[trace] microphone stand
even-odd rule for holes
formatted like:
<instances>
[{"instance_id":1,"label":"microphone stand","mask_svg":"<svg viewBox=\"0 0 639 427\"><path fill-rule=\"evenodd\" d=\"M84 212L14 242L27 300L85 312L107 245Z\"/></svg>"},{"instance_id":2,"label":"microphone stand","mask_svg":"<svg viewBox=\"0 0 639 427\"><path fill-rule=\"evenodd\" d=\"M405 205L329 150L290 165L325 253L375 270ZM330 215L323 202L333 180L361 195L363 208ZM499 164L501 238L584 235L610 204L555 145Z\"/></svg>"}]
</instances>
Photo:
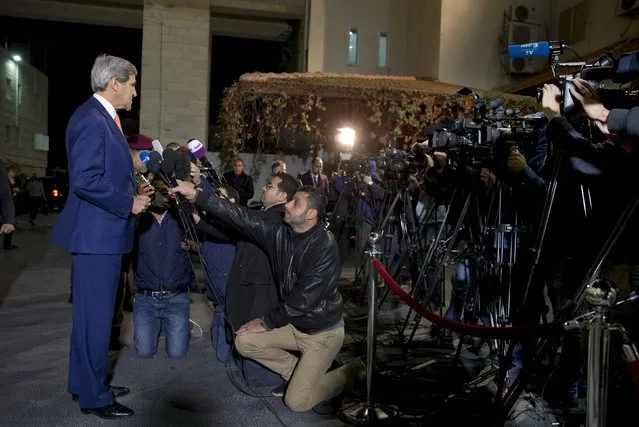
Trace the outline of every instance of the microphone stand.
<instances>
[{"instance_id":1,"label":"microphone stand","mask_svg":"<svg viewBox=\"0 0 639 427\"><path fill-rule=\"evenodd\" d=\"M374 402L373 393L373 366L375 362L376 346L376 310L377 288L375 279L376 275L372 262L381 258L382 252L380 249L381 236L374 232L370 234L368 241L368 247L365 253L369 259L368 266L368 305L369 311L368 316L367 339L366 380L366 400L355 404L344 410L341 414L344 421L350 424L358 426L364 426L377 424L383 422L388 422L395 413L392 409L386 408Z\"/></svg>"}]
</instances>

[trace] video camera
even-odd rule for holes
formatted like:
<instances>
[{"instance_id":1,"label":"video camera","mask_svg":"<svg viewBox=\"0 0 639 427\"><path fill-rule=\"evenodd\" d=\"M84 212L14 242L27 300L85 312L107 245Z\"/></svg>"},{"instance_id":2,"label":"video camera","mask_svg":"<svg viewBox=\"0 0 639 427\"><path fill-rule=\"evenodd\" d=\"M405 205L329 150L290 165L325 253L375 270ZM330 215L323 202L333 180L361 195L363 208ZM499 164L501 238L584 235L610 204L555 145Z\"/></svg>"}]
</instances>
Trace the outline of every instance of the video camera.
<instances>
[{"instance_id":1,"label":"video camera","mask_svg":"<svg viewBox=\"0 0 639 427\"><path fill-rule=\"evenodd\" d=\"M566 49L574 50L562 41L553 41L549 42L537 42L520 45L509 45L508 50L508 55L510 59L540 57L549 57L551 62L551 68L555 81L561 92L561 111L564 116L575 115L583 111L583 107L573 99L570 89L575 87L572 80L576 77L581 78L597 89L603 103L611 108L623 108L629 106L637 105L639 98L639 91L616 89L602 89L602 81L610 80L614 83L627 83L639 78L639 53L632 53L621 56L617 61L612 54L605 54L590 65L583 61L573 62L561 62L560 58ZM560 68L579 68L579 72L575 74L560 74ZM537 99L541 103L542 91L538 88Z\"/></svg>"},{"instance_id":2,"label":"video camera","mask_svg":"<svg viewBox=\"0 0 639 427\"><path fill-rule=\"evenodd\" d=\"M340 170L346 179L351 178L355 178L359 176L370 175L371 173L371 162L376 160L376 158L358 153L340 153Z\"/></svg>"},{"instance_id":3,"label":"video camera","mask_svg":"<svg viewBox=\"0 0 639 427\"><path fill-rule=\"evenodd\" d=\"M528 116L522 117L519 110L503 109L503 100L497 99L487 102L479 95L475 95L476 101L472 118L457 120L447 117L441 117L436 126L426 129L426 135L430 140L430 151L446 151L449 159L468 165L476 165L485 164L497 156L519 149L523 152L526 144L534 143L541 118L536 116Z\"/></svg>"}]
</instances>

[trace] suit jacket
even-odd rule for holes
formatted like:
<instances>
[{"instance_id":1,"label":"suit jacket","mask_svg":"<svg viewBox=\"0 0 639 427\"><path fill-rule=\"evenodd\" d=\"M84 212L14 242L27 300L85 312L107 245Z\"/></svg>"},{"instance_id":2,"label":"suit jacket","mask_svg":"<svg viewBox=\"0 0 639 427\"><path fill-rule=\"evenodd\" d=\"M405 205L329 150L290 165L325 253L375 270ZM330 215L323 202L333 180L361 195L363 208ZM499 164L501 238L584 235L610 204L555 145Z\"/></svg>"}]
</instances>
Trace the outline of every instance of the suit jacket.
<instances>
[{"instance_id":1,"label":"suit jacket","mask_svg":"<svg viewBox=\"0 0 639 427\"><path fill-rule=\"evenodd\" d=\"M247 206L248 201L253 198L254 194L254 187L253 178L249 175L244 172L238 176L232 171L224 173L224 178L226 183L238 191L240 199L238 203L242 206Z\"/></svg>"},{"instance_id":2,"label":"suit jacket","mask_svg":"<svg viewBox=\"0 0 639 427\"><path fill-rule=\"evenodd\" d=\"M12 191L4 164L0 159L0 224L15 224L15 208L12 195Z\"/></svg>"},{"instance_id":3,"label":"suit jacket","mask_svg":"<svg viewBox=\"0 0 639 427\"><path fill-rule=\"evenodd\" d=\"M324 195L328 196L329 188L328 177L323 174L319 175L318 183L317 187L321 190ZM306 185L315 186L312 176L310 171L308 171L300 175L299 180L301 181L302 185Z\"/></svg>"},{"instance_id":4,"label":"suit jacket","mask_svg":"<svg viewBox=\"0 0 639 427\"><path fill-rule=\"evenodd\" d=\"M96 98L92 97L74 112L68 124L66 134L66 148L68 157L69 185L68 200L53 231L53 239L68 251L74 253L99 254L123 254L131 251L134 237L134 217L131 213L136 188L132 158L125 138L113 119Z\"/></svg>"}]
</instances>

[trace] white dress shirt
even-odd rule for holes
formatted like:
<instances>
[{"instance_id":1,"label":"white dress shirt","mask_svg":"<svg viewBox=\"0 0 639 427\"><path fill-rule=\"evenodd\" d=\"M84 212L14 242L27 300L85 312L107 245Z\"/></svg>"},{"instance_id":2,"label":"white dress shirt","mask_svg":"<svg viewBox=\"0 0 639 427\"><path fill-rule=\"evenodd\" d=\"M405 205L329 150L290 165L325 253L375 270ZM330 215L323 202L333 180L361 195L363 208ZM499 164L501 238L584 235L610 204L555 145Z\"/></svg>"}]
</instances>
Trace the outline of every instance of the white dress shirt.
<instances>
[{"instance_id":1,"label":"white dress shirt","mask_svg":"<svg viewBox=\"0 0 639 427\"><path fill-rule=\"evenodd\" d=\"M116 110L114 106L107 100L98 94L94 92L93 97L99 101L107 111L111 117L115 120L116 114Z\"/></svg>"}]
</instances>

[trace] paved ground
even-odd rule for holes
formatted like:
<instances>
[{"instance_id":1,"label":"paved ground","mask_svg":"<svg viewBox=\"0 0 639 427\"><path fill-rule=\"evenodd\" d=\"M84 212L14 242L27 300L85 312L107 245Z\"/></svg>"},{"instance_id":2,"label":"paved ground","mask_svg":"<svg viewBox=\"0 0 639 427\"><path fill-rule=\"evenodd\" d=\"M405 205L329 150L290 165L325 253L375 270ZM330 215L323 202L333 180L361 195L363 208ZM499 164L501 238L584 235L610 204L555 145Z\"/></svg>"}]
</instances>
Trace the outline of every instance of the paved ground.
<instances>
[{"instance_id":1,"label":"paved ground","mask_svg":"<svg viewBox=\"0 0 639 427\"><path fill-rule=\"evenodd\" d=\"M14 240L19 250L0 252L0 388L4 397L0 400L0 426L99 426L111 423L81 413L66 392L68 346L71 323L71 306L68 302L70 256L50 242L50 232L57 215L38 218L38 225L31 227L23 219ZM344 426L340 421L310 413L296 414L287 409L280 398L261 398L245 395L236 388L229 378L229 368L216 361L208 337L210 311L205 303L195 295L191 316L204 330L203 336L193 338L188 356L183 360L170 360L161 350L153 360L138 359L130 347L114 355L115 364L113 384L129 386L133 392L120 401L136 410L136 417L116 422L124 426L278 426ZM381 402L420 409L413 415L443 422L429 425L440 425L455 418L467 420L480 418L490 399L475 398L462 409L458 401L443 419L440 414L447 392L491 363L486 353L462 353L462 368L450 369L451 346L435 346L426 335L428 325L418 331L416 349L407 357L399 351L396 342L396 325L404 319L405 308L396 300L391 298L380 315L379 358L377 383ZM365 354L365 313L350 291L347 306L347 328L349 335L341 357L345 360ZM515 409L519 415L504 425L560 425L525 401ZM127 313L122 338L125 343L131 342L131 318ZM352 276L354 269L345 269L344 276ZM255 392L266 394L266 389Z\"/></svg>"}]
</instances>

